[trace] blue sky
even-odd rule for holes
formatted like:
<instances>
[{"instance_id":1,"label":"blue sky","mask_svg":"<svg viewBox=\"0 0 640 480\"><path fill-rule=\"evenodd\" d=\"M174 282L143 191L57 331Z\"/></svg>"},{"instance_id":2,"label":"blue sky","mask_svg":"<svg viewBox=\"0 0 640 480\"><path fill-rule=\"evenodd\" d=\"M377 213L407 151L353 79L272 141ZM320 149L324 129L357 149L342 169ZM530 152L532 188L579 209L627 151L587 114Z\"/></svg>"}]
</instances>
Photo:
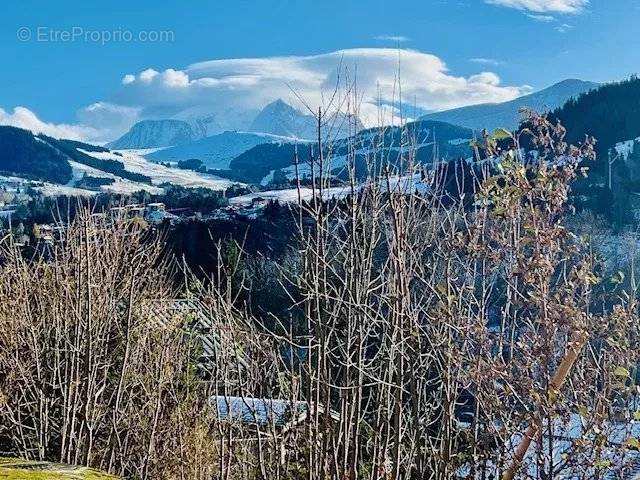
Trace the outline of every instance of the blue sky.
<instances>
[{"instance_id":1,"label":"blue sky","mask_svg":"<svg viewBox=\"0 0 640 480\"><path fill-rule=\"evenodd\" d=\"M568 77L599 81L620 79L640 70L640 41L637 35L640 18L640 0L440 0L362 0L263 0L259 1L185 0L178 2L115 0L99 2L60 0L4 0L0 17L0 57L4 60L0 82L0 108L9 113L16 105L25 107L47 122L74 124L83 121L83 109L97 102L136 106L136 95L142 98L151 93L138 89L123 95L123 77L128 74L136 78L144 69L186 71L193 78L192 64L209 60L293 56L315 56L344 49L398 47L432 55L441 61L450 77L469 78L487 70L500 78L500 87L514 87L524 94L526 85L539 89ZM98 41L82 38L64 41L53 37L76 28L76 35L104 35L96 32L130 32L135 37L141 32L171 32L167 41ZM448 104L431 97L425 97L422 106L426 110L458 105L471 90L463 89ZM149 105L137 105L144 112L159 112L162 105L157 98ZM495 91L490 95L513 95L513 90ZM166 112L175 113L178 107L169 105Z\"/></svg>"}]
</instances>

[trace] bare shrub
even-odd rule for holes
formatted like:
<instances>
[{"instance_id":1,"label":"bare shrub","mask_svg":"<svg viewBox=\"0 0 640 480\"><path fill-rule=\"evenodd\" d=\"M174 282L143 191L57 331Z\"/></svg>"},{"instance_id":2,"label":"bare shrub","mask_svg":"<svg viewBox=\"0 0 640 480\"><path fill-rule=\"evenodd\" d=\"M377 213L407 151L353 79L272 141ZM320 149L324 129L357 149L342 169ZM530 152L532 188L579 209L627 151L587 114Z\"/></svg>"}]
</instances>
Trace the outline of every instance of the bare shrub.
<instances>
[{"instance_id":1,"label":"bare shrub","mask_svg":"<svg viewBox=\"0 0 640 480\"><path fill-rule=\"evenodd\" d=\"M243 431L254 440L254 449L227 461L230 466L254 457L262 478L462 478L594 478L604 471L623 472L634 437L630 430L621 436L613 433L633 416L635 393L631 370L638 360L637 306L633 296L601 287L610 281L596 277L590 245L563 226L572 180L581 172L580 159L594 155L592 138L576 148L564 142L565 130L532 113L528 129L517 134L499 130L477 142L478 162L437 167L427 174L417 175L408 138L405 158L397 163L398 169L371 176L362 188L352 179L346 199L328 201L322 192L332 186L328 176L315 179L316 194L310 202L299 202L299 244L302 268L289 278L292 294L291 320L279 319L274 329L247 329L246 338L271 338L272 362L248 360L260 372L244 395L306 402L309 414L296 435L303 441L287 442L290 432L263 437ZM534 159L523 159L519 139L527 135L538 153ZM451 188L443 195L444 185L474 186L455 197ZM370 172L375 172L378 153L373 145ZM279 465L273 462L279 449L285 449ZM320 147L312 162L323 162ZM346 168L355 171L353 153ZM233 471L247 479L256 473Z\"/></svg>"},{"instance_id":2,"label":"bare shrub","mask_svg":"<svg viewBox=\"0 0 640 480\"><path fill-rule=\"evenodd\" d=\"M386 163L385 129L372 133L364 183L357 180L357 149L349 145L341 198L331 198L333 182L320 129L328 122L318 110L318 144L310 161L314 196L291 209L298 226L291 252L282 263L267 259L242 261L242 245L229 245L211 284L188 279L185 290L175 293L170 286L171 270L160 240L136 223L122 222L107 228L97 226L86 211L70 226L67 238L50 259L25 260L8 247L0 281L0 440L4 448L31 458L51 458L90 465L135 478L314 479L495 479L604 478L605 474L622 475L639 444L631 419L638 419L636 379L639 334L635 283L625 285L623 273L600 279L589 239L574 235L564 223L572 181L581 173L580 160L593 157L593 138L576 147L566 144L564 129L533 113L518 134L499 130L473 143L476 161L436 162L428 169L417 164L411 137L403 134L398 157ZM255 317L245 300L259 277L290 302L265 322ZM149 305L178 296L197 303L204 320L196 321L180 314L158 317ZM537 154L525 156L521 147L525 137Z\"/></svg>"},{"instance_id":3,"label":"bare shrub","mask_svg":"<svg viewBox=\"0 0 640 480\"><path fill-rule=\"evenodd\" d=\"M183 328L185 319L177 316L164 321L152 314L149 304L173 298L174 294L169 279L169 265L164 258L162 239L151 236L140 222L121 221L104 227L89 211L84 209L68 228L65 241L52 247L51 257L23 258L11 243L5 246L0 287L0 448L28 458L53 460L96 467L125 476L156 479L168 458L175 462L174 445L168 440L185 435L195 418L183 423L196 412L201 420L206 397L196 383L192 367L192 346Z\"/></svg>"}]
</instances>

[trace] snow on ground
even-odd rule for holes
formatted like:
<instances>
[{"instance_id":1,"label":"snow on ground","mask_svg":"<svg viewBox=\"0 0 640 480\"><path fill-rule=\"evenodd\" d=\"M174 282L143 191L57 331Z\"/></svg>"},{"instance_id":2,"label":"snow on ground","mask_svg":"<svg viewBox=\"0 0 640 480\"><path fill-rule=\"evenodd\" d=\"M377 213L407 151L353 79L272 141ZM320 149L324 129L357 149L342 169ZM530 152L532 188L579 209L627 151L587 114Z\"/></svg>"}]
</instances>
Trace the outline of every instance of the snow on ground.
<instances>
[{"instance_id":1,"label":"snow on ground","mask_svg":"<svg viewBox=\"0 0 640 480\"><path fill-rule=\"evenodd\" d=\"M329 175L333 171L340 168L344 168L347 164L347 156L345 155L333 157L324 164L325 175ZM298 165L298 173L300 178L311 177L311 166L309 162L303 162ZM290 180L295 179L296 175L296 169L295 165L290 165L290 166L280 169L286 176ZM262 186L266 186L273 181L273 177L276 170L271 170L270 173L263 178L260 183ZM319 165L315 164L314 169L317 176L319 175L320 171Z\"/></svg>"},{"instance_id":2,"label":"snow on ground","mask_svg":"<svg viewBox=\"0 0 640 480\"><path fill-rule=\"evenodd\" d=\"M473 140L469 138L458 138L456 139L452 139L448 141L449 144L457 146L457 145L468 144Z\"/></svg>"},{"instance_id":3,"label":"snow on ground","mask_svg":"<svg viewBox=\"0 0 640 480\"><path fill-rule=\"evenodd\" d=\"M405 154L418 149L434 145L434 141L428 141L418 144L406 146L389 146L382 149L378 148L373 141L375 133L363 133L356 144L363 145L350 154L352 155L365 157L374 155L384 151L386 155L396 155ZM323 166L324 170L323 175L329 175L335 170L344 168L347 164L348 160L346 155L337 155L328 157ZM311 177L311 165L307 162L299 163L298 170L301 179L305 176ZM295 179L295 165L291 165L284 168L280 169L286 176L290 180ZM273 176L276 170L271 170L260 182L261 186L266 186L273 181ZM471 139L455 139L448 142L454 145L468 143ZM313 169L318 177L320 173L319 165L315 164Z\"/></svg>"},{"instance_id":4,"label":"snow on ground","mask_svg":"<svg viewBox=\"0 0 640 480\"><path fill-rule=\"evenodd\" d=\"M96 194L100 192L78 188L62 185L51 184L47 183L43 183L42 185L34 188L44 195L47 196L65 196L76 197L80 196L84 197L97 195Z\"/></svg>"},{"instance_id":5,"label":"snow on ground","mask_svg":"<svg viewBox=\"0 0 640 480\"><path fill-rule=\"evenodd\" d=\"M10 182L17 185L20 184L25 184L25 185L29 183L29 181L24 178L10 175L0 175L0 182L4 183L9 182Z\"/></svg>"},{"instance_id":6,"label":"snow on ground","mask_svg":"<svg viewBox=\"0 0 640 480\"><path fill-rule=\"evenodd\" d=\"M89 176L95 177L108 178L119 181L120 177L105 171L99 170L95 168L70 160L69 159L69 163L72 168L72 179L67 184L67 186L72 186L78 181L82 179L85 174Z\"/></svg>"},{"instance_id":7,"label":"snow on ground","mask_svg":"<svg viewBox=\"0 0 640 480\"><path fill-rule=\"evenodd\" d=\"M122 155L117 155L111 152L91 152L80 149L78 149L84 153L100 160L113 160L122 162L125 166L125 169L131 172L138 173L151 177L153 185L159 185L163 183L170 183L189 188L195 188L200 187L209 188L213 190L223 190L229 187L234 182L211 175L198 173L193 171L167 167L149 161L137 154L127 150L119 151ZM145 189L150 186L140 183L122 180L124 181L117 183L125 189L129 188L129 184L134 184L139 186L138 190ZM113 184L110 189L112 191L116 191ZM107 177L106 173L97 176Z\"/></svg>"},{"instance_id":8,"label":"snow on ground","mask_svg":"<svg viewBox=\"0 0 640 480\"><path fill-rule=\"evenodd\" d=\"M116 151L123 153L130 153L134 155L143 156L152 154L156 152L170 148L174 146L167 146L163 147L144 148L140 149L127 149L111 150Z\"/></svg>"},{"instance_id":9,"label":"snow on ground","mask_svg":"<svg viewBox=\"0 0 640 480\"><path fill-rule=\"evenodd\" d=\"M47 182L30 180L21 177L0 175L0 183L7 191L15 193L19 189L23 191L29 187L40 192L44 195L49 196L59 196L63 195L70 196L91 196L96 194L98 192L72 187L74 186L53 184Z\"/></svg>"},{"instance_id":10,"label":"snow on ground","mask_svg":"<svg viewBox=\"0 0 640 480\"><path fill-rule=\"evenodd\" d=\"M122 151L122 156L116 155L110 152L92 152L78 149L84 153L100 160L116 160L123 163L127 171L144 174L152 178L152 185L133 181L74 161L68 160L72 170L72 180L63 186L46 182L27 180L21 177L9 176L0 176L0 183L6 183L18 185L22 188L31 187L47 196L95 196L99 191L85 189L76 187L78 181L85 175L101 178L108 178L114 180L114 184L101 186L101 191L122 194L131 194L143 190L153 194L161 194L163 190L159 185L166 182L190 188L202 187L214 190L224 190L233 182L210 175L201 174L191 171L165 167L148 161L132 150Z\"/></svg>"},{"instance_id":11,"label":"snow on ground","mask_svg":"<svg viewBox=\"0 0 640 480\"><path fill-rule=\"evenodd\" d=\"M250 205L254 199L276 200L282 203L288 203L297 202L299 194L302 200L307 201L313 198L313 190L309 187L301 187L299 193L297 188L278 190L263 191L236 197L228 199L231 205ZM404 176L397 176L391 177L389 183L391 191L402 193L423 193L428 190L428 186L422 182L419 174ZM345 198L350 192L350 186L340 186L323 189L323 196L324 200ZM383 191L387 191L387 183L386 179L380 179L379 184ZM356 187L356 191L361 191L367 184L361 184Z\"/></svg>"},{"instance_id":12,"label":"snow on ground","mask_svg":"<svg viewBox=\"0 0 640 480\"><path fill-rule=\"evenodd\" d=\"M636 141L640 141L640 137L637 138L618 143L614 147L618 154L622 155L625 159L633 152L634 148L634 144Z\"/></svg>"},{"instance_id":13,"label":"snow on ground","mask_svg":"<svg viewBox=\"0 0 640 480\"><path fill-rule=\"evenodd\" d=\"M162 188L122 178L112 173L102 171L86 165L72 161L69 162L72 168L73 179L65 186L73 187L85 174L92 177L108 178L114 180L113 184L101 186L101 190L107 192L126 194L131 194L143 190L153 194L160 194L163 192Z\"/></svg>"}]
</instances>

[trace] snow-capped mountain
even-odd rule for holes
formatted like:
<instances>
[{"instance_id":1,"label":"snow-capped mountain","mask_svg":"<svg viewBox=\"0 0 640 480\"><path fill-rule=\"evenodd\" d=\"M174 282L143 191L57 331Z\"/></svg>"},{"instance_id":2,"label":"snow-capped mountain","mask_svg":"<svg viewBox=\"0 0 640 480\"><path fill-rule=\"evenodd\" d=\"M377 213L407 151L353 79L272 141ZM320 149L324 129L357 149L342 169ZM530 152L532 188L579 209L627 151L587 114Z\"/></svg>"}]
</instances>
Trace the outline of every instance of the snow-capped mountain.
<instances>
[{"instance_id":1,"label":"snow-capped mountain","mask_svg":"<svg viewBox=\"0 0 640 480\"><path fill-rule=\"evenodd\" d=\"M183 121L172 119L167 119L163 120L145 120L138 122L132 126L130 130L118 139L108 144L107 146L114 149L138 149L171 146L191 141L200 137L188 123Z\"/></svg>"},{"instance_id":2,"label":"snow-capped mountain","mask_svg":"<svg viewBox=\"0 0 640 480\"><path fill-rule=\"evenodd\" d=\"M281 100L277 100L265 106L259 113L255 110L212 112L205 106L193 107L183 111L169 119L149 120L138 121L124 136L106 145L115 149L141 149L176 146L221 134L227 134L220 148L229 148L228 142L244 144L248 138L230 139L229 132L249 132L299 139L311 140L316 138L316 121L314 116L298 110ZM331 114L322 126L324 134L334 139L343 138L356 133L364 128L359 119L348 118L345 114ZM198 155L189 158L200 158L205 161L201 156L206 153L212 165L225 158L227 151L212 151L211 148L218 148L218 138L195 146ZM185 159L181 149L169 152L170 156L158 156L158 160L180 160ZM235 154L242 153L243 149ZM204 151L205 145L208 150Z\"/></svg>"},{"instance_id":3,"label":"snow-capped mountain","mask_svg":"<svg viewBox=\"0 0 640 480\"><path fill-rule=\"evenodd\" d=\"M312 115L301 112L283 101L279 99L264 107L251 124L248 131L267 133L282 136L308 140L316 139L317 134L317 127L316 118ZM348 117L343 114L332 115L324 127L332 138L344 138L365 128L358 118L355 122L355 127L349 125ZM354 123L353 118L350 123Z\"/></svg>"},{"instance_id":4,"label":"snow-capped mountain","mask_svg":"<svg viewBox=\"0 0 640 480\"><path fill-rule=\"evenodd\" d=\"M228 131L248 131L251 123L258 113L258 110L243 110L233 109L219 110L212 112L208 106L195 106L182 111L171 118L180 120L189 124L196 135L196 139L216 135Z\"/></svg>"},{"instance_id":5,"label":"snow-capped mountain","mask_svg":"<svg viewBox=\"0 0 640 480\"><path fill-rule=\"evenodd\" d=\"M597 83L573 79L568 79L540 91L516 99L511 101L497 104L483 104L459 108L425 115L420 118L424 120L438 120L478 130L485 128L489 130L502 127L512 129L517 128L521 116L519 110L525 107L541 112L553 110L561 106L570 99L598 87Z\"/></svg>"},{"instance_id":6,"label":"snow-capped mountain","mask_svg":"<svg viewBox=\"0 0 640 480\"><path fill-rule=\"evenodd\" d=\"M191 159L200 159L208 168L217 169L227 169L232 159L259 144L290 142L295 141L290 137L284 137L262 133L238 132L225 132L220 134L207 137L194 141L182 144L169 148L156 151L146 156L146 158L158 162L177 161Z\"/></svg>"}]
</instances>

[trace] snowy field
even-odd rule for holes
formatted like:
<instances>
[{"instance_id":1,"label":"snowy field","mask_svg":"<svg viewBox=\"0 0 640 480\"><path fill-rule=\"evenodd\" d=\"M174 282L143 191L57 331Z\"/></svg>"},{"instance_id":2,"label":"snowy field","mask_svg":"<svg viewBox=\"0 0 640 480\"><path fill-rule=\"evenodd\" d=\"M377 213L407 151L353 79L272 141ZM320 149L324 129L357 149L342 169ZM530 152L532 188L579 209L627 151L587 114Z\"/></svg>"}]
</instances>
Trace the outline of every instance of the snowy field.
<instances>
[{"instance_id":1,"label":"snowy field","mask_svg":"<svg viewBox=\"0 0 640 480\"><path fill-rule=\"evenodd\" d=\"M232 198L229 200L231 205L250 205L254 199L276 200L282 203L288 203L297 202L299 197L305 201L312 200L314 191L309 187L301 187L299 192L297 188L277 190L263 191ZM428 190L428 186L423 183L419 174L404 176L397 176L391 177L389 184L392 192L405 193L423 193ZM323 190L323 197L325 200L345 198L350 192L350 186L340 186L328 188ZM387 190L386 180L380 180L379 184L383 192ZM356 192L361 191L367 184L356 185Z\"/></svg>"},{"instance_id":2,"label":"snowy field","mask_svg":"<svg viewBox=\"0 0 640 480\"><path fill-rule=\"evenodd\" d=\"M72 168L73 178L66 186L73 187L85 174L92 177L108 178L114 180L114 183L100 187L102 191L123 194L131 194L143 190L153 194L162 194L162 188L125 179L111 173L102 171L86 165L72 161L69 162Z\"/></svg>"},{"instance_id":3,"label":"snowy field","mask_svg":"<svg viewBox=\"0 0 640 480\"><path fill-rule=\"evenodd\" d=\"M59 196L82 197L89 197L95 195L100 192L95 191L72 187L63 185L58 185L45 183L41 186L33 187L42 194L46 196L53 196L51 197Z\"/></svg>"},{"instance_id":4,"label":"snowy field","mask_svg":"<svg viewBox=\"0 0 640 480\"><path fill-rule=\"evenodd\" d=\"M143 156L150 155L159 151L168 149L169 148L173 148L171 145L166 147L143 148L141 149L127 149L111 150L116 151L123 153L129 153L134 155Z\"/></svg>"},{"instance_id":5,"label":"snowy field","mask_svg":"<svg viewBox=\"0 0 640 480\"><path fill-rule=\"evenodd\" d=\"M92 175L118 179L115 184L105 187L106 190L118 193L128 193L138 190L146 190L156 194L160 189L156 186L164 183L170 183L188 188L204 187L214 190L224 190L234 182L211 175L203 174L188 170L167 167L149 161L140 155L129 150L116 151L123 156L116 155L112 152L91 152L80 149L78 150L97 159L104 160L113 160L123 162L126 170L134 173L138 173L148 176L152 179L152 186L123 179L95 169Z\"/></svg>"}]
</instances>

